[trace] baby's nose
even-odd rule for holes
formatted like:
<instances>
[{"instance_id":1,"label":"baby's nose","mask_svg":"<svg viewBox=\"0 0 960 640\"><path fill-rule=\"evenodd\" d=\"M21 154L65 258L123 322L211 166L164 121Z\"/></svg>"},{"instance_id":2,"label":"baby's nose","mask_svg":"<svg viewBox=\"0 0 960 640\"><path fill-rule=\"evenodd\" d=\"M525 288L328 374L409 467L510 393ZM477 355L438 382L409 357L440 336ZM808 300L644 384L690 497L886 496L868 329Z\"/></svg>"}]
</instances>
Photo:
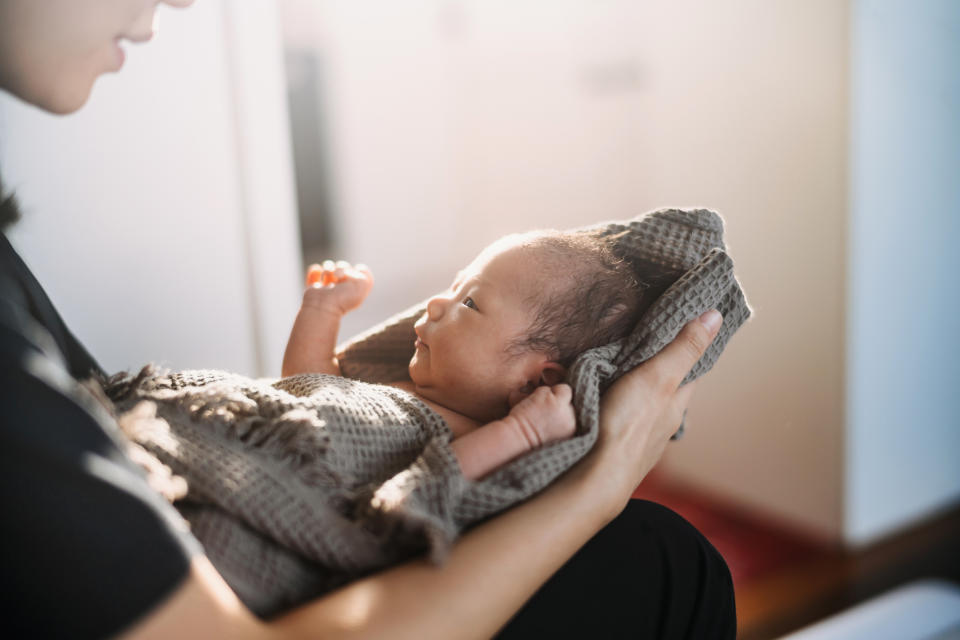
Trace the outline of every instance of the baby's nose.
<instances>
[{"instance_id":1,"label":"baby's nose","mask_svg":"<svg viewBox=\"0 0 960 640\"><path fill-rule=\"evenodd\" d=\"M448 301L446 297L438 295L431 298L427 304L427 314L430 320L435 321L439 320L443 316L446 305Z\"/></svg>"}]
</instances>

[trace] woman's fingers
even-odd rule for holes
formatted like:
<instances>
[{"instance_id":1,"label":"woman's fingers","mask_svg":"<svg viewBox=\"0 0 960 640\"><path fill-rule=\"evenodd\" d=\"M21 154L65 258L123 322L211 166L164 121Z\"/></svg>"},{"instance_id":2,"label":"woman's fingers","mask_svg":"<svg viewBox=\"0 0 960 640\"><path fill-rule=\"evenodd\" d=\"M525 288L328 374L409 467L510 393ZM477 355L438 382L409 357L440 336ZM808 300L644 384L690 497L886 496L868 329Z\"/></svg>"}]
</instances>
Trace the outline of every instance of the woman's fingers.
<instances>
[{"instance_id":1,"label":"woman's fingers","mask_svg":"<svg viewBox=\"0 0 960 640\"><path fill-rule=\"evenodd\" d=\"M666 409L665 403L673 401L680 383L713 341L722 322L719 312L711 310L686 325L674 340L656 355L618 380L606 393L602 401L601 414L608 412L613 419L606 422L616 425L630 422L627 416L634 415L634 419L642 421L645 414L651 414L654 419ZM692 391L686 391L681 397L688 398Z\"/></svg>"},{"instance_id":2,"label":"woman's fingers","mask_svg":"<svg viewBox=\"0 0 960 640\"><path fill-rule=\"evenodd\" d=\"M692 384L678 390L680 383L715 338L723 319L717 311L704 314L684 327L675 339L658 354L621 378L605 393L601 401L598 455L608 460L605 468L618 468L622 470L622 498L630 493L659 459L669 439L678 429L693 392Z\"/></svg>"},{"instance_id":3,"label":"woman's fingers","mask_svg":"<svg viewBox=\"0 0 960 640\"><path fill-rule=\"evenodd\" d=\"M646 378L648 386L662 395L671 395L679 386L683 379L701 357L715 338L722 323L722 315L716 310L710 310L685 326L673 341L652 358L634 371Z\"/></svg>"}]
</instances>

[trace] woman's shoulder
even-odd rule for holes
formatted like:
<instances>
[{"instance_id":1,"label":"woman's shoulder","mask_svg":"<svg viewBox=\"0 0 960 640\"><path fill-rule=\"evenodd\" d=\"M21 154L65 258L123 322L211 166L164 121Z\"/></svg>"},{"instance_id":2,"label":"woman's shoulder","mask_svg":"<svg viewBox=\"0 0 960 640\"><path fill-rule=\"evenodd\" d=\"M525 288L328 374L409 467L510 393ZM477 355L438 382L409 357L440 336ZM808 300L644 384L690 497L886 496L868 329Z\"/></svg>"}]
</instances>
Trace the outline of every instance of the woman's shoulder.
<instances>
[{"instance_id":1,"label":"woman's shoulder","mask_svg":"<svg viewBox=\"0 0 960 640\"><path fill-rule=\"evenodd\" d=\"M83 345L78 341L62 318L40 283L9 241L5 233L0 230L0 315L0 320L5 330L3 340L28 344L55 360L61 360L71 376L78 379L86 378L93 373L102 373L102 369Z\"/></svg>"}]
</instances>

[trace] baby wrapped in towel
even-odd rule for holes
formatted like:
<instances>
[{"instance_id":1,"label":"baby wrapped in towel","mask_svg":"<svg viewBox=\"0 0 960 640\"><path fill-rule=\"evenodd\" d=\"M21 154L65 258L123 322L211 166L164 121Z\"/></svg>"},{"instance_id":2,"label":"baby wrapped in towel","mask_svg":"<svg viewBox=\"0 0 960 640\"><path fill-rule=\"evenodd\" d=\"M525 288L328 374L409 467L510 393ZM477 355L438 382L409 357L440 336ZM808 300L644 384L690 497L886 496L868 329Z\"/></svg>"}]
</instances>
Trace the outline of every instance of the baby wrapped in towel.
<instances>
[{"instance_id":1,"label":"baby wrapped in towel","mask_svg":"<svg viewBox=\"0 0 960 640\"><path fill-rule=\"evenodd\" d=\"M726 317L721 333L687 379L705 373L749 313L722 244L722 223L712 211L660 211L627 223L612 223L570 232L537 232L508 237L494 244L458 274L450 289L355 340L336 358L333 349L341 316L364 300L372 282L369 271L344 264L317 272L319 282L306 290L283 363L285 378L272 382L207 371L164 374L146 370L136 378L117 376L107 388L120 410L130 411L120 420L135 442L187 482L188 491L175 502L221 574L253 611L266 617L334 588L347 581L426 550L438 561L462 528L532 495L585 454L596 438L600 392L615 379L664 347L686 322L715 307Z\"/></svg>"}]
</instances>

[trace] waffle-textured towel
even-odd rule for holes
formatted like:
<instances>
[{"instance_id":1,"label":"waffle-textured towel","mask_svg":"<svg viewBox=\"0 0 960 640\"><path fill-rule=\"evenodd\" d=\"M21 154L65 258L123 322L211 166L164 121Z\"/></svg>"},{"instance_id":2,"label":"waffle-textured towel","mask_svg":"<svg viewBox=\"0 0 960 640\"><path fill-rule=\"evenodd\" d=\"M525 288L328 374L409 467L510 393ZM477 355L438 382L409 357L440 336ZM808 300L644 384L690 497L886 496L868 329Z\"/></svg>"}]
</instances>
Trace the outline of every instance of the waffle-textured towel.
<instances>
[{"instance_id":1,"label":"waffle-textured towel","mask_svg":"<svg viewBox=\"0 0 960 640\"><path fill-rule=\"evenodd\" d=\"M655 267L671 280L627 338L580 355L567 378L573 388L578 427L575 437L543 447L505 465L478 482L464 479L450 447L451 433L442 418L409 393L379 383L407 379L406 366L413 352L413 323L425 310L421 303L354 339L341 350L340 362L345 378L310 373L276 381L252 379L216 371L165 373L146 368L137 376L118 375L106 386L130 438L188 482L187 494L175 502L214 564L242 600L258 615L268 617L358 577L426 550L438 562L463 528L533 495L582 457L596 441L600 394L612 381L661 350L689 320L714 307L725 316L719 336L685 379L691 381L711 368L729 339L751 313L724 249L720 216L707 210L661 210L631 221L607 223L583 229L612 239L616 252L638 267Z\"/></svg>"}]
</instances>

